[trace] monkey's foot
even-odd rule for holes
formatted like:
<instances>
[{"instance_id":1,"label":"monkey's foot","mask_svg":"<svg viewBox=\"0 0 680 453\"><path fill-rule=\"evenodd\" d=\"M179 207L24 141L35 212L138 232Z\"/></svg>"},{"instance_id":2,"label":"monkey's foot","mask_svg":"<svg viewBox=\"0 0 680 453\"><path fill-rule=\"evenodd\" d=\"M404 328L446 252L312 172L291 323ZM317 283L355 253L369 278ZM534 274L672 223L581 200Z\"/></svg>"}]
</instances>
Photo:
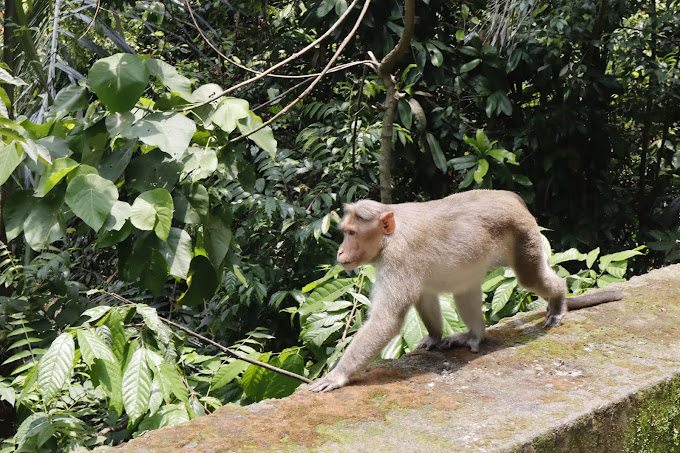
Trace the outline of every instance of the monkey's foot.
<instances>
[{"instance_id":1,"label":"monkey's foot","mask_svg":"<svg viewBox=\"0 0 680 453\"><path fill-rule=\"evenodd\" d=\"M562 319L564 315L564 313L551 314L549 311L547 315L546 314L546 319L544 323L544 327L547 328L557 327L562 324Z\"/></svg>"},{"instance_id":2,"label":"monkey's foot","mask_svg":"<svg viewBox=\"0 0 680 453\"><path fill-rule=\"evenodd\" d=\"M435 337L431 336L427 335L429 336L424 337L421 341L416 348L417 349L433 350L434 349L438 347L441 340Z\"/></svg>"},{"instance_id":3,"label":"monkey's foot","mask_svg":"<svg viewBox=\"0 0 680 453\"><path fill-rule=\"evenodd\" d=\"M455 347L468 346L473 353L479 352L479 346L481 342L482 338L479 336L475 336L470 332L466 332L464 333L450 335L445 337L439 342L438 347L440 349L451 349Z\"/></svg>"},{"instance_id":4,"label":"monkey's foot","mask_svg":"<svg viewBox=\"0 0 680 453\"><path fill-rule=\"evenodd\" d=\"M309 390L316 392L328 392L342 387L346 385L348 381L347 377L341 376L334 376L332 372L322 378L316 380L310 384Z\"/></svg>"}]
</instances>

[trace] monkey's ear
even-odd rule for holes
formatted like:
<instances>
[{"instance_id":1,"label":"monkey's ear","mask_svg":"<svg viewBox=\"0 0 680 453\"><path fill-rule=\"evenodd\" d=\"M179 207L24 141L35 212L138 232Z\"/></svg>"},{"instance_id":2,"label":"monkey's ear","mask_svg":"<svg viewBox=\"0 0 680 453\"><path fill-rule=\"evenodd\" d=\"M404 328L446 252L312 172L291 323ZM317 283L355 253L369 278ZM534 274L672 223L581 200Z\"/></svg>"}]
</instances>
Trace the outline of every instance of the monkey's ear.
<instances>
[{"instance_id":1,"label":"monkey's ear","mask_svg":"<svg viewBox=\"0 0 680 453\"><path fill-rule=\"evenodd\" d=\"M382 229L382 233L385 235L391 235L395 231L396 225L393 212L387 212L389 213L381 214L380 218Z\"/></svg>"}]
</instances>

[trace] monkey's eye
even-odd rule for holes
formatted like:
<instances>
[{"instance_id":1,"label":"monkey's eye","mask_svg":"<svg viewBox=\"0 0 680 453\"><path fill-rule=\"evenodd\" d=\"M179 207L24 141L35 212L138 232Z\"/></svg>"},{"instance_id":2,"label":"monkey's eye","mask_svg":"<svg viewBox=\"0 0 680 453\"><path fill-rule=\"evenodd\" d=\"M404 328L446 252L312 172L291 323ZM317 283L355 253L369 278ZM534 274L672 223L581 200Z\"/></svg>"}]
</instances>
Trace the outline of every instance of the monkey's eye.
<instances>
[{"instance_id":1,"label":"monkey's eye","mask_svg":"<svg viewBox=\"0 0 680 453\"><path fill-rule=\"evenodd\" d=\"M354 230L349 230L345 233L350 236L354 236L356 235L356 231Z\"/></svg>"}]
</instances>

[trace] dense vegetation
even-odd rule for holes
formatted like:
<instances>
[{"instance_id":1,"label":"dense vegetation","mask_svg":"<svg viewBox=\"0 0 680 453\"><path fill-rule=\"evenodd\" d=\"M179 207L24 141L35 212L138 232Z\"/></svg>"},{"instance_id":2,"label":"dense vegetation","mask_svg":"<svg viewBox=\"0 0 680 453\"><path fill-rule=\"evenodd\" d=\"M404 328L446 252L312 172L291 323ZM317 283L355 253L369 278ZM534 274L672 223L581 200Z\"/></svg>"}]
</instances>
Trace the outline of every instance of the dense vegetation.
<instances>
[{"instance_id":1,"label":"dense vegetation","mask_svg":"<svg viewBox=\"0 0 680 453\"><path fill-rule=\"evenodd\" d=\"M7 427L3 451L60 451L118 443L139 433L203 415L226 403L242 404L290 394L300 382L237 359L165 322L167 318L246 355L313 379L334 363L366 315L373 268L347 274L332 266L339 237L335 229L344 201L384 196L386 171L391 171L394 202L433 199L461 189L500 188L519 192L546 231L546 252L573 292L623 279L628 271L639 272L679 259L680 221L680 73L680 8L677 2L568 1L415 2L415 31L406 51L386 74L379 68L404 32L404 4L382 0L349 3L344 0L188 3L108 1L4 2L3 59L0 68L0 408ZM509 269L497 269L484 282L488 323L543 303L520 288ZM401 334L382 353L393 358L414 348L424 331L415 313L410 313ZM449 297L440 298L449 333L463 329ZM392 163L385 168L381 141L386 125L392 126ZM388 99L391 88L399 93L392 123Z\"/></svg>"}]
</instances>

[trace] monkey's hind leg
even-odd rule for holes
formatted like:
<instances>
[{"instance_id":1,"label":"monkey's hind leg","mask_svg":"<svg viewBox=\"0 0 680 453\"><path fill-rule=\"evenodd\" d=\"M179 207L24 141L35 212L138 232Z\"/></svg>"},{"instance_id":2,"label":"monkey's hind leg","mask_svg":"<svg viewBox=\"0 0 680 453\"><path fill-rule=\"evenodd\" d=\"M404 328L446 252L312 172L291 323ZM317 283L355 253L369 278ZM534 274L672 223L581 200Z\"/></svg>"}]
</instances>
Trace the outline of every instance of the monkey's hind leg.
<instances>
[{"instance_id":1,"label":"monkey's hind leg","mask_svg":"<svg viewBox=\"0 0 680 453\"><path fill-rule=\"evenodd\" d=\"M520 284L526 289L538 295L549 302L544 327L555 327L559 326L567 310L566 297L566 282L556 274L547 262L543 252L538 231L533 241L530 237L517 243L513 268Z\"/></svg>"},{"instance_id":2,"label":"monkey's hind leg","mask_svg":"<svg viewBox=\"0 0 680 453\"><path fill-rule=\"evenodd\" d=\"M450 349L454 347L464 346L468 346L472 352L478 352L480 344L483 338L485 329L485 322L482 310L482 296L481 287L477 286L476 288L466 293L458 294L454 294L454 298L457 310L465 324L468 328L468 332L446 336L439 344L439 348L444 349Z\"/></svg>"},{"instance_id":3,"label":"monkey's hind leg","mask_svg":"<svg viewBox=\"0 0 680 453\"><path fill-rule=\"evenodd\" d=\"M416 349L422 349L431 350L436 348L442 340L443 327L442 326L442 315L438 295L434 294L422 294L415 306L420 317L429 334L421 340Z\"/></svg>"}]
</instances>

